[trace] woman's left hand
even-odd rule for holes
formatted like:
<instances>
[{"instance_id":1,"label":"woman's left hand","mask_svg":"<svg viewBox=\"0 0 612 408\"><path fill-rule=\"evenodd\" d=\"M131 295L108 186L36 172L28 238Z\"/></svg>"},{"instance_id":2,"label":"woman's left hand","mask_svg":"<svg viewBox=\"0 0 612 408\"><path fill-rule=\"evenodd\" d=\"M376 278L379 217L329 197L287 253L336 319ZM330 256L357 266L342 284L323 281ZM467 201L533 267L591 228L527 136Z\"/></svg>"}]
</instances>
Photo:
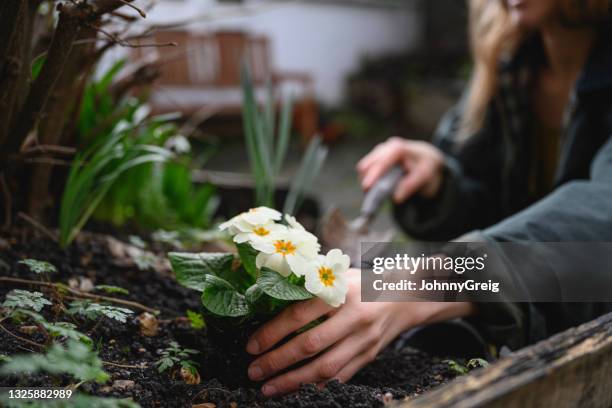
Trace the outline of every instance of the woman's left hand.
<instances>
[{"instance_id":1,"label":"woman's left hand","mask_svg":"<svg viewBox=\"0 0 612 408\"><path fill-rule=\"evenodd\" d=\"M262 388L263 395L270 396L286 393L297 389L301 383L323 383L334 378L344 382L348 380L360 369L375 358L379 352L400 333L408 328L429 321L455 317L464 312L460 303L386 303L382 302L362 303L360 289L360 270L349 270L349 290L347 294L346 303L339 308L333 308L317 298L294 304L286 309L274 319L260 328L251 338L247 346L247 352L260 356L249 366L248 375L252 380L259 381L269 379ZM276 349L272 349L279 341L313 321L325 315L329 318L315 327L298 335ZM281 371L315 355L315 359L300 367L276 376Z\"/></svg>"}]
</instances>

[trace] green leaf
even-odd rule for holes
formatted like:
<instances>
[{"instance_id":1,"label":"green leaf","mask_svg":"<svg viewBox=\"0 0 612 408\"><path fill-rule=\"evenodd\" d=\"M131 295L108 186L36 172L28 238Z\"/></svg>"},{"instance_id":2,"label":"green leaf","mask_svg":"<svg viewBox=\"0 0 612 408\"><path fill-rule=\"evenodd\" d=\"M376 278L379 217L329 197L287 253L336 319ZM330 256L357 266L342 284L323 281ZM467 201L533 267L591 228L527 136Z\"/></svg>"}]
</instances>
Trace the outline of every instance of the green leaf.
<instances>
[{"instance_id":1,"label":"green leaf","mask_svg":"<svg viewBox=\"0 0 612 408\"><path fill-rule=\"evenodd\" d=\"M188 309L186 315L190 322L191 326L191 328L198 330L205 328L206 324L205 325L204 317L199 313Z\"/></svg>"},{"instance_id":2,"label":"green leaf","mask_svg":"<svg viewBox=\"0 0 612 408\"><path fill-rule=\"evenodd\" d=\"M53 374L66 373L81 381L96 381L102 383L108 380L109 376L102 368L102 362L94 351L82 343L74 340L69 340L66 348L56 343L49 348L46 354L39 354L35 353L24 355L14 356L10 362L4 364L0 369L0 374L8 375L11 374L31 374L43 372Z\"/></svg>"},{"instance_id":3,"label":"green leaf","mask_svg":"<svg viewBox=\"0 0 612 408\"><path fill-rule=\"evenodd\" d=\"M258 251L253 248L250 244L246 243L236 244L236 245L240 259L242 265L249 275L255 280L259 276L259 271L256 265L256 258Z\"/></svg>"},{"instance_id":4,"label":"green leaf","mask_svg":"<svg viewBox=\"0 0 612 408\"><path fill-rule=\"evenodd\" d=\"M244 295L240 294L230 283L225 280L214 275L205 275L203 291L201 298L203 306L209 311L214 314L225 317L238 317L248 315L251 311L245 299Z\"/></svg>"},{"instance_id":5,"label":"green leaf","mask_svg":"<svg viewBox=\"0 0 612 408\"><path fill-rule=\"evenodd\" d=\"M86 300L77 300L70 303L69 308L66 313L74 315L81 315L91 320L95 320L102 316L124 323L126 322L128 315L133 314L133 310L109 305L103 305Z\"/></svg>"},{"instance_id":6,"label":"green leaf","mask_svg":"<svg viewBox=\"0 0 612 408\"><path fill-rule=\"evenodd\" d=\"M297 172L293 177L287 197L284 204L283 212L287 214L296 214L301 205L305 190L312 185L313 182L320 172L327 155L328 151L327 147L323 145L319 137L314 137L310 142L303 157Z\"/></svg>"},{"instance_id":7,"label":"green leaf","mask_svg":"<svg viewBox=\"0 0 612 408\"><path fill-rule=\"evenodd\" d=\"M46 60L47 53L43 53L35 58L34 59L31 64L31 77L32 81L36 80L36 79L39 75Z\"/></svg>"},{"instance_id":8,"label":"green leaf","mask_svg":"<svg viewBox=\"0 0 612 408\"><path fill-rule=\"evenodd\" d=\"M31 309L38 312L46 305L51 305L52 303L48 300L44 298L42 293L38 292L32 292L18 289L14 289L7 294L5 300L2 304L2 307L14 309L18 308L23 309Z\"/></svg>"},{"instance_id":9,"label":"green leaf","mask_svg":"<svg viewBox=\"0 0 612 408\"><path fill-rule=\"evenodd\" d=\"M292 301L304 300L312 298L314 296L303 287L292 283L286 278L274 271L264 268L261 272L256 284L268 295L276 299Z\"/></svg>"},{"instance_id":10,"label":"green leaf","mask_svg":"<svg viewBox=\"0 0 612 408\"><path fill-rule=\"evenodd\" d=\"M56 267L50 263L45 261L41 261L33 259L26 259L18 262L19 263L27 266L31 272L38 274L47 273L53 273L57 272Z\"/></svg>"},{"instance_id":11,"label":"green leaf","mask_svg":"<svg viewBox=\"0 0 612 408\"><path fill-rule=\"evenodd\" d=\"M478 368L485 367L489 366L489 362L481 358L472 358L467 362L466 367L470 370Z\"/></svg>"},{"instance_id":12,"label":"green leaf","mask_svg":"<svg viewBox=\"0 0 612 408\"><path fill-rule=\"evenodd\" d=\"M97 285L96 284L95 289L103 291L110 294L119 294L128 295L129 293L130 292L126 289L119 287L111 285Z\"/></svg>"},{"instance_id":13,"label":"green leaf","mask_svg":"<svg viewBox=\"0 0 612 408\"><path fill-rule=\"evenodd\" d=\"M53 337L65 337L63 338L79 341L89 346L93 345L92 339L86 335L76 330L76 325L68 322L61 322L51 323L44 321L37 322L42 325L49 333Z\"/></svg>"},{"instance_id":14,"label":"green leaf","mask_svg":"<svg viewBox=\"0 0 612 408\"><path fill-rule=\"evenodd\" d=\"M171 252L168 255L173 270L179 283L194 290L203 291L205 287L205 276L210 274L215 275L222 275L226 272L231 270L232 263L234 259L234 255L226 253L185 253Z\"/></svg>"},{"instance_id":15,"label":"green leaf","mask_svg":"<svg viewBox=\"0 0 612 408\"><path fill-rule=\"evenodd\" d=\"M264 296L265 296L265 293L257 283L248 288L248 289L245 293L245 298L249 305L256 305L260 299Z\"/></svg>"}]
</instances>

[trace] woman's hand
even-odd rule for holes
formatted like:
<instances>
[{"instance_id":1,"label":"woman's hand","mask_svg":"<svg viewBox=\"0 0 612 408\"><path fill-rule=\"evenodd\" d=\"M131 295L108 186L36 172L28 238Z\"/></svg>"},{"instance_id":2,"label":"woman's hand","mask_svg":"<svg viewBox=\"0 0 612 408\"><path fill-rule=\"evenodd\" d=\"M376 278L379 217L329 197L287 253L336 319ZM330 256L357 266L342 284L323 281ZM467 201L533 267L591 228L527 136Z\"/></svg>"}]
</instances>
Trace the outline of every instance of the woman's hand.
<instances>
[{"instance_id":1,"label":"woman's hand","mask_svg":"<svg viewBox=\"0 0 612 408\"><path fill-rule=\"evenodd\" d=\"M260 356L249 366L248 375L254 381L269 379L262 388L263 395L270 396L286 393L297 389L301 383L323 383L334 378L344 382L348 380L360 369L375 358L377 354L399 334L410 327L430 322L444 320L471 313L471 305L463 303L428 303L424 302L412 303L361 303L360 294L360 270L349 270L349 290L345 304L336 310L319 299L313 299L292 305L273 320L260 328L251 338L247 346L247 352ZM282 339L322 316L329 316L327 320L313 328L298 335L276 349L271 349ZM311 357L316 357L303 366L276 376L282 370Z\"/></svg>"},{"instance_id":2,"label":"woman's hand","mask_svg":"<svg viewBox=\"0 0 612 408\"><path fill-rule=\"evenodd\" d=\"M397 137L393 137L378 145L357 164L357 169L360 175L362 187L365 191L373 186L375 182L393 166L398 163L405 169L407 174L397 185L393 198L395 202L400 203L417 193L427 198L433 198L438 192L442 183L444 171L444 157L441 151L430 143L419 141L413 141Z\"/></svg>"}]
</instances>

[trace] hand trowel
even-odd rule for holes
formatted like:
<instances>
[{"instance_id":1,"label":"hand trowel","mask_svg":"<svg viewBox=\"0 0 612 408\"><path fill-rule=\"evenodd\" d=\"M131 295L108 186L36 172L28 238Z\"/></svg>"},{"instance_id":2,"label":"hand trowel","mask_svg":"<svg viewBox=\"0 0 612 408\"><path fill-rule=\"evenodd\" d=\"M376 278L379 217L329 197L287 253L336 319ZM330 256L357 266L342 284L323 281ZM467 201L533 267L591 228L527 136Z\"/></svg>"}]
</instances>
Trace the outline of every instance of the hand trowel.
<instances>
[{"instance_id":1,"label":"hand trowel","mask_svg":"<svg viewBox=\"0 0 612 408\"><path fill-rule=\"evenodd\" d=\"M405 170L397 165L389 170L367 191L363 199L359 216L352 221L348 221L338 208L332 209L325 217L321 226L321 236L324 247L329 249L338 248L351 257L352 266L358 266L359 262L362 242L383 242L391 240L393 235L392 231L378 232L370 231L369 227L385 200L390 197L399 181L405 174Z\"/></svg>"}]
</instances>

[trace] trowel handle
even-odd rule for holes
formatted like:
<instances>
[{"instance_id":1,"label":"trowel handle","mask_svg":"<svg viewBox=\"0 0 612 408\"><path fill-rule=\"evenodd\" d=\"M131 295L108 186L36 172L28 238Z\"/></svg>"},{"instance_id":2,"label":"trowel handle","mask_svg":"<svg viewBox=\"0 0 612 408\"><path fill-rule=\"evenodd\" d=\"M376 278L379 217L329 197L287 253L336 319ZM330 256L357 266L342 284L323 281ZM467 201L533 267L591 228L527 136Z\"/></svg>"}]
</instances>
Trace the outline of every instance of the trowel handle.
<instances>
[{"instance_id":1,"label":"trowel handle","mask_svg":"<svg viewBox=\"0 0 612 408\"><path fill-rule=\"evenodd\" d=\"M366 194L362 203L360 216L370 219L376 214L382 204L393 192L397 184L406 173L404 169L398 165L396 165L391 168L382 176L378 180Z\"/></svg>"}]
</instances>

